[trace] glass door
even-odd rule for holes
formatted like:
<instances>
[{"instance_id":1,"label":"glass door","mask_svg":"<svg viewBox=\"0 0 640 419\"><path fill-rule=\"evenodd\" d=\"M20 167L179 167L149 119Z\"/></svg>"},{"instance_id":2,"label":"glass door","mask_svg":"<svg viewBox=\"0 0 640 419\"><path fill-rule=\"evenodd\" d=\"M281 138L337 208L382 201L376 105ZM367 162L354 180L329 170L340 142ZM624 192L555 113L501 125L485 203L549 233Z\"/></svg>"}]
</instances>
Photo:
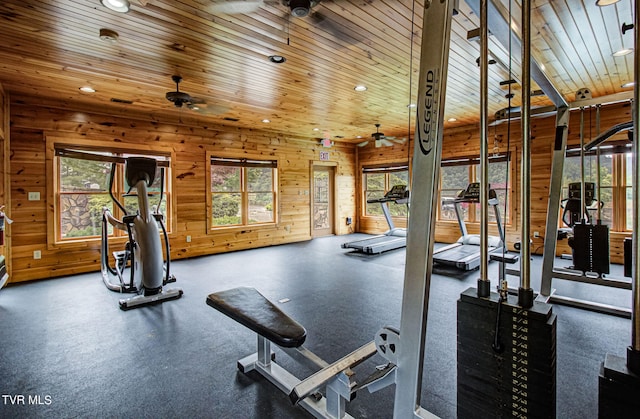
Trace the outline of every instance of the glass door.
<instances>
[{"instance_id":1,"label":"glass door","mask_svg":"<svg viewBox=\"0 0 640 419\"><path fill-rule=\"evenodd\" d=\"M329 166L314 166L313 170L312 191L312 237L319 237L334 234L333 224L333 178L334 168Z\"/></svg>"}]
</instances>

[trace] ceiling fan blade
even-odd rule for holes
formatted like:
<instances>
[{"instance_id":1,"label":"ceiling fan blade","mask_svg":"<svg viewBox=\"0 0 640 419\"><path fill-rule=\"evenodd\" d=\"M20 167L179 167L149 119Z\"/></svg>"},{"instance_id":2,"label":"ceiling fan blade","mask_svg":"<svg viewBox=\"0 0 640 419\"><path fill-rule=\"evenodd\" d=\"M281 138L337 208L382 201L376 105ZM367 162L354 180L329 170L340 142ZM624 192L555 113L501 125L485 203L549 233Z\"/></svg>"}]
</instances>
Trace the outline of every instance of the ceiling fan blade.
<instances>
[{"instance_id":1,"label":"ceiling fan blade","mask_svg":"<svg viewBox=\"0 0 640 419\"><path fill-rule=\"evenodd\" d=\"M204 102L199 103L192 103L188 105L189 109L203 115L220 115L225 113L229 110L228 106L220 105L208 104Z\"/></svg>"},{"instance_id":2,"label":"ceiling fan blade","mask_svg":"<svg viewBox=\"0 0 640 419\"><path fill-rule=\"evenodd\" d=\"M392 142L387 140L388 139L381 139L380 141L382 145L387 147L392 146L393 146L393 144Z\"/></svg>"},{"instance_id":3,"label":"ceiling fan blade","mask_svg":"<svg viewBox=\"0 0 640 419\"><path fill-rule=\"evenodd\" d=\"M358 143L357 146L359 147L363 147L369 144L369 141L363 141L365 142Z\"/></svg>"},{"instance_id":4,"label":"ceiling fan blade","mask_svg":"<svg viewBox=\"0 0 640 419\"><path fill-rule=\"evenodd\" d=\"M198 97L191 97L190 103L194 105L205 104L206 104L206 100L202 98Z\"/></svg>"},{"instance_id":5,"label":"ceiling fan blade","mask_svg":"<svg viewBox=\"0 0 640 419\"><path fill-rule=\"evenodd\" d=\"M315 11L308 17L314 26L319 28L336 38L348 44L357 44L364 41L364 37L356 31L349 28L353 24L343 17L333 13L323 13Z\"/></svg>"},{"instance_id":6,"label":"ceiling fan blade","mask_svg":"<svg viewBox=\"0 0 640 419\"><path fill-rule=\"evenodd\" d=\"M251 13L256 11L262 6L263 2L262 0L230 0L228 1L218 1L212 4L210 8L209 8L212 13L227 14L244 14Z\"/></svg>"}]
</instances>

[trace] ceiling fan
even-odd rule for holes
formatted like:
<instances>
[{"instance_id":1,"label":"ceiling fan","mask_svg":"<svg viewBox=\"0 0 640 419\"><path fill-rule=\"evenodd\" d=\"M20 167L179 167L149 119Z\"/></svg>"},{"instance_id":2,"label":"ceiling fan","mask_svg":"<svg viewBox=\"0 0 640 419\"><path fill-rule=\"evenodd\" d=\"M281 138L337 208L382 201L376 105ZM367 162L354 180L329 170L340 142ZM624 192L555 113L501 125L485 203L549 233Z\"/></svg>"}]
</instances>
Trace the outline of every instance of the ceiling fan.
<instances>
[{"instance_id":1,"label":"ceiling fan","mask_svg":"<svg viewBox=\"0 0 640 419\"><path fill-rule=\"evenodd\" d=\"M406 138L397 139L396 137L392 136L384 136L386 134L379 132L380 123L376 123L376 132L371 134L372 139L374 140L374 144L376 148L384 146L392 146L396 143L403 144L406 140ZM357 144L359 147L363 147L367 145L370 141L365 141Z\"/></svg>"},{"instance_id":2,"label":"ceiling fan","mask_svg":"<svg viewBox=\"0 0 640 419\"><path fill-rule=\"evenodd\" d=\"M190 110L198 112L202 114L221 114L226 112L227 108L220 105L209 105L203 98L193 97L187 93L179 90L179 85L182 80L182 77L178 75L173 75L172 79L176 85L176 91L167 92L165 96L167 100L173 103L176 108L181 108L184 106L190 109Z\"/></svg>"},{"instance_id":3,"label":"ceiling fan","mask_svg":"<svg viewBox=\"0 0 640 419\"><path fill-rule=\"evenodd\" d=\"M232 0L226 1L214 1L210 11L217 13L230 14L250 13L258 10L263 4L273 6L279 3L288 7L292 16L297 17L304 17L310 14L312 8L318 4L320 0L282 0L278 1L274 0Z\"/></svg>"},{"instance_id":4,"label":"ceiling fan","mask_svg":"<svg viewBox=\"0 0 640 419\"><path fill-rule=\"evenodd\" d=\"M287 8L287 16L291 16L295 18L308 18L313 25L323 30L337 38L349 44L355 44L361 42L364 38L357 31L350 27L350 22L346 19L338 14L330 12L326 13L322 13L317 10L317 6L321 5L321 0L230 0L228 1L221 0L213 2L209 9L213 14L249 14L258 10L264 5L274 7L281 5Z\"/></svg>"}]
</instances>

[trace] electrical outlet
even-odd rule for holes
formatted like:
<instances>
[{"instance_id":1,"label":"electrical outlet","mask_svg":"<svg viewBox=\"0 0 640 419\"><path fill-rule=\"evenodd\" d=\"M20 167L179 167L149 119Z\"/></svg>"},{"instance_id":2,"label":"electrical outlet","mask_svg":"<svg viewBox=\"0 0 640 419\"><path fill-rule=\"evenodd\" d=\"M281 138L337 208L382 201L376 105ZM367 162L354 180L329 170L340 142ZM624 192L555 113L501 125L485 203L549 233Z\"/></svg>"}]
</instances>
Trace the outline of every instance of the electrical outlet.
<instances>
[{"instance_id":1,"label":"electrical outlet","mask_svg":"<svg viewBox=\"0 0 640 419\"><path fill-rule=\"evenodd\" d=\"M191 237L192 236L188 235L186 237L186 242L189 243L191 242Z\"/></svg>"},{"instance_id":2,"label":"electrical outlet","mask_svg":"<svg viewBox=\"0 0 640 419\"><path fill-rule=\"evenodd\" d=\"M41 252L40 250L37 250L33 251L33 259L37 259L35 260L41 259Z\"/></svg>"},{"instance_id":3,"label":"electrical outlet","mask_svg":"<svg viewBox=\"0 0 640 419\"><path fill-rule=\"evenodd\" d=\"M28 192L28 200L31 201L39 201L40 199L40 192Z\"/></svg>"}]
</instances>

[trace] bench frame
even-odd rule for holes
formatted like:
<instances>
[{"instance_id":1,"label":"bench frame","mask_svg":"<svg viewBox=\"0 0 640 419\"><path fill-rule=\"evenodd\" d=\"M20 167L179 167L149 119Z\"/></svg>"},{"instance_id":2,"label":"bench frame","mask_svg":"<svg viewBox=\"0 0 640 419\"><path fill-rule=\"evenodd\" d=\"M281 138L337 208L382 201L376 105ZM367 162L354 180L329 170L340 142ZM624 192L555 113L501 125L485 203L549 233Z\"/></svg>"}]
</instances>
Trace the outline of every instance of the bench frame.
<instances>
[{"instance_id":1,"label":"bench frame","mask_svg":"<svg viewBox=\"0 0 640 419\"><path fill-rule=\"evenodd\" d=\"M244 373L255 371L259 373L282 391L288 394L294 404L298 404L317 418L353 418L345 412L346 401L351 401L355 396L355 389L356 384L354 374L351 368L375 354L377 349L372 341L332 364L328 364L315 354L302 346L295 348L287 348L276 345L284 352L297 361L318 371L303 381L299 379L275 362L275 354L271 349L272 342L257 333L257 351L239 360L237 365L239 370ZM319 392L321 386L325 386L324 397Z\"/></svg>"},{"instance_id":2,"label":"bench frame","mask_svg":"<svg viewBox=\"0 0 640 419\"><path fill-rule=\"evenodd\" d=\"M206 302L210 306L254 332L257 337L257 351L239 360L237 364L238 369L244 373L256 371L289 396L293 404L299 404L317 418L351 418L345 411L347 401L353 400L358 389L366 388L372 392L392 383L394 377L390 372L395 369L395 365L379 369L360 384L355 382L355 373L350 369L377 353L377 345L375 341L369 342L335 362L330 364L303 346L306 336L304 327L291 318L255 289L251 287L238 287L209 295ZM275 355L271 345L276 346L298 363L315 372L308 378L301 380L275 362ZM319 392L324 386L324 395Z\"/></svg>"}]
</instances>

